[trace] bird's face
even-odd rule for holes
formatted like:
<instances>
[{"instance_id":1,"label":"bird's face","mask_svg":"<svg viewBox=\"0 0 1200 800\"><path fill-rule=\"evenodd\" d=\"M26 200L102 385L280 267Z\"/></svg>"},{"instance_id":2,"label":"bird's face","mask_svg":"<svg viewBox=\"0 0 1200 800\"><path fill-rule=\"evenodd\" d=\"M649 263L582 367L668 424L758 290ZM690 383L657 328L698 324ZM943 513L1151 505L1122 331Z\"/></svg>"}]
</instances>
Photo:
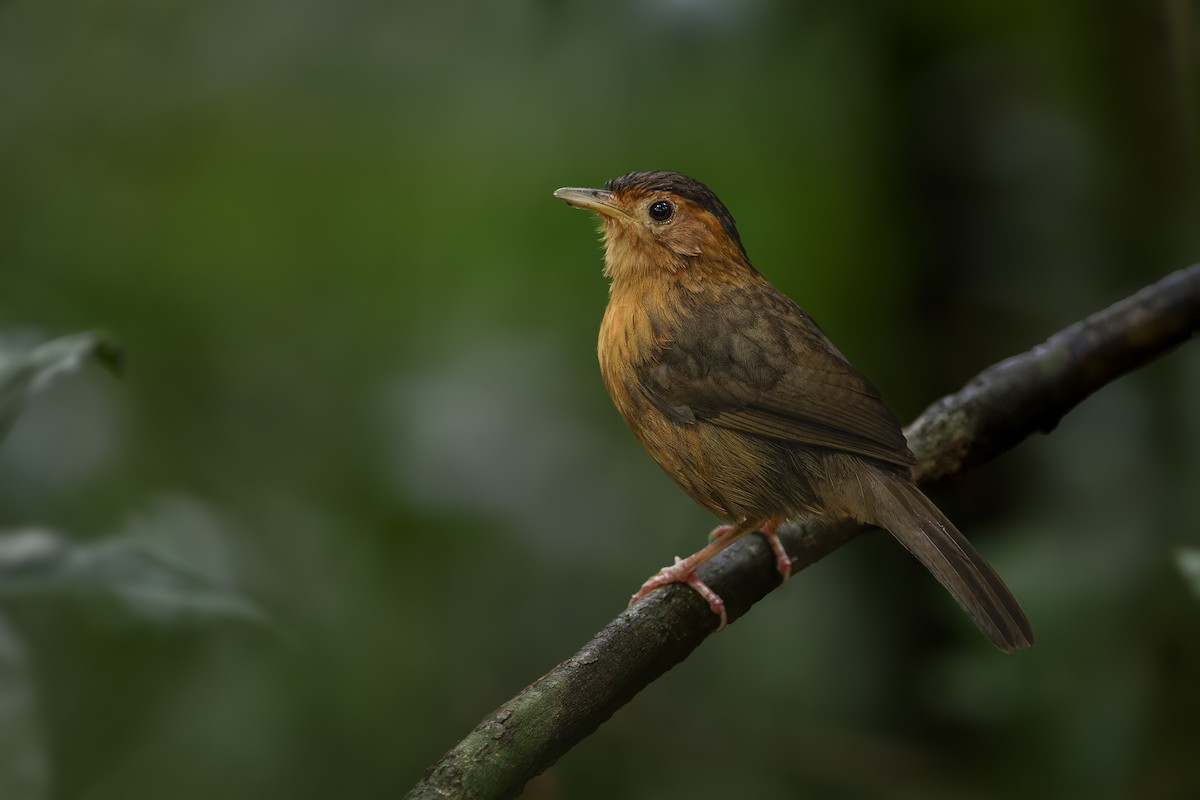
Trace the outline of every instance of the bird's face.
<instances>
[{"instance_id":1,"label":"bird's face","mask_svg":"<svg viewBox=\"0 0 1200 800\"><path fill-rule=\"evenodd\" d=\"M560 188L553 194L569 204L597 212L601 221L606 250L605 271L614 280L639 277L650 278L676 274L703 261L732 265L746 263L746 257L731 216L713 193L697 181L675 173L661 172L643 172L626 175L608 182L604 189Z\"/></svg>"}]
</instances>

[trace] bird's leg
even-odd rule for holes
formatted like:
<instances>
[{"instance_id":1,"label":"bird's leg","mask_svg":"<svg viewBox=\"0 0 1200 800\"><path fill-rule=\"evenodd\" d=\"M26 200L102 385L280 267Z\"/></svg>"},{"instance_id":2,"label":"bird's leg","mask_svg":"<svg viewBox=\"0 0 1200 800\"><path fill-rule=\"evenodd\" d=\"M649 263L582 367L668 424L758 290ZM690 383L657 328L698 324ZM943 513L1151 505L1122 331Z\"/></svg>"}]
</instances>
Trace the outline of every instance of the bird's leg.
<instances>
[{"instance_id":1,"label":"bird's leg","mask_svg":"<svg viewBox=\"0 0 1200 800\"><path fill-rule=\"evenodd\" d=\"M759 532L763 535L776 557L776 567L784 583L790 578L792 561L776 532L779 525L783 522L783 518L774 518L769 520L761 527Z\"/></svg>"},{"instance_id":2,"label":"bird's leg","mask_svg":"<svg viewBox=\"0 0 1200 800\"><path fill-rule=\"evenodd\" d=\"M711 610L720 617L719 631L725 627L727 620L724 601L695 574L695 570L702 564L744 535L757 529L760 524L758 519L736 525L722 526L713 532L713 540L702 549L683 559L676 557L673 565L664 568L647 580L638 591L631 597L630 604L634 604L655 589L671 583L686 583L708 602Z\"/></svg>"},{"instance_id":3,"label":"bird's leg","mask_svg":"<svg viewBox=\"0 0 1200 800\"><path fill-rule=\"evenodd\" d=\"M630 598L630 605L633 605L655 589L673 583L685 583L698 593L708 604L713 613L717 614L720 619L718 631L724 628L727 623L727 618L724 601L718 594L703 582L695 572L696 567L708 557L698 559L707 547L683 560L676 556L673 565L665 567L645 581L637 592Z\"/></svg>"},{"instance_id":4,"label":"bird's leg","mask_svg":"<svg viewBox=\"0 0 1200 800\"><path fill-rule=\"evenodd\" d=\"M791 570L791 559L784 548L776 532L777 527L782 523L783 518L773 518L764 523L758 531L763 535L776 557L776 567L784 582L790 578ZM734 525L726 524L717 527L709 533L709 542L717 541L735 529Z\"/></svg>"}]
</instances>

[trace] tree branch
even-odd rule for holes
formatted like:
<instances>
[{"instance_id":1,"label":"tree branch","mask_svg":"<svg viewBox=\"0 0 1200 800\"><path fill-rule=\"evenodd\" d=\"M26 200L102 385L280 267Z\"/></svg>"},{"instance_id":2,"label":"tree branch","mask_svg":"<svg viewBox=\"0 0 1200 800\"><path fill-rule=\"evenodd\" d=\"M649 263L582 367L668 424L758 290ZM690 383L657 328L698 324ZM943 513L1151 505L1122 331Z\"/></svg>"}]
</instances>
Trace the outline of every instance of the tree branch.
<instances>
[{"instance_id":1,"label":"tree branch","mask_svg":"<svg viewBox=\"0 0 1200 800\"><path fill-rule=\"evenodd\" d=\"M1103 385L1172 349L1200 329L1200 268L1200 263L1172 274L1132 296L1057 333L1041 345L984 370L959 391L932 404L905 432L918 461L915 473L922 483L949 478L1011 449L1033 433L1051 431L1065 414ZM434 764L409 794L408 798L498 798L516 796L527 781L546 769L641 690L686 657L715 629L717 619L694 591L677 583L659 590L634 607L625 610L576 653L487 716L472 732ZM761 537L744 537L702 567L700 577L725 599L730 622L737 619L779 584L772 555ZM783 526L779 532L794 561L793 574L841 547L865 528L851 523L827 528L800 523Z\"/></svg>"}]
</instances>

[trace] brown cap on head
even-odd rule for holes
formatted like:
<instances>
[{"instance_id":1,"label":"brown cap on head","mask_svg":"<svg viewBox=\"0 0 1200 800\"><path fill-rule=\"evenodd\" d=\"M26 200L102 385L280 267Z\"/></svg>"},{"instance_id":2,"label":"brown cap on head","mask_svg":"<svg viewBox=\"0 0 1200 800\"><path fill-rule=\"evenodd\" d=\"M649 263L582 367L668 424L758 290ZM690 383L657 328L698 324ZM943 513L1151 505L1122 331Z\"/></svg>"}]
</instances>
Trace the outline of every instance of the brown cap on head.
<instances>
[{"instance_id":1,"label":"brown cap on head","mask_svg":"<svg viewBox=\"0 0 1200 800\"><path fill-rule=\"evenodd\" d=\"M651 192L669 192L689 200L713 214L719 221L727 234L745 254L745 250L737 230L733 216L715 194L704 183L676 172L656 170L650 171L632 172L606 182L605 189L615 193L623 193L632 191Z\"/></svg>"}]
</instances>

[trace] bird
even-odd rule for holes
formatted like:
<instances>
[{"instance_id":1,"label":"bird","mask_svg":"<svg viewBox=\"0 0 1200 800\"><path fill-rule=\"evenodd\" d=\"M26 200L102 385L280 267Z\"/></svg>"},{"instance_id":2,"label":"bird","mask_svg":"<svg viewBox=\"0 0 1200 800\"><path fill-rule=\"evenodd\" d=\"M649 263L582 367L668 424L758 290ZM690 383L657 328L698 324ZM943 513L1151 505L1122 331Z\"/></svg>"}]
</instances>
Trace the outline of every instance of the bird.
<instances>
[{"instance_id":1,"label":"bird","mask_svg":"<svg viewBox=\"0 0 1200 800\"><path fill-rule=\"evenodd\" d=\"M661 586L685 582L706 600L724 628L727 618L724 601L695 574L700 565L745 535L758 532L770 543L782 581L789 577L792 563L775 530L786 520L797 518L828 522L848 520L886 529L929 570L994 645L1006 653L1033 646L1031 627L1017 600L994 570L913 481L914 458L899 424L875 387L842 354L805 310L772 285L751 263L729 210L705 184L675 171L635 171L608 181L601 189L564 187L552 194L569 205L595 212L600 222L609 297L600 327L597 352L602 380L618 412L658 465L696 502L724 523L713 531L705 548L658 571L630 598L633 605Z\"/></svg>"}]
</instances>

